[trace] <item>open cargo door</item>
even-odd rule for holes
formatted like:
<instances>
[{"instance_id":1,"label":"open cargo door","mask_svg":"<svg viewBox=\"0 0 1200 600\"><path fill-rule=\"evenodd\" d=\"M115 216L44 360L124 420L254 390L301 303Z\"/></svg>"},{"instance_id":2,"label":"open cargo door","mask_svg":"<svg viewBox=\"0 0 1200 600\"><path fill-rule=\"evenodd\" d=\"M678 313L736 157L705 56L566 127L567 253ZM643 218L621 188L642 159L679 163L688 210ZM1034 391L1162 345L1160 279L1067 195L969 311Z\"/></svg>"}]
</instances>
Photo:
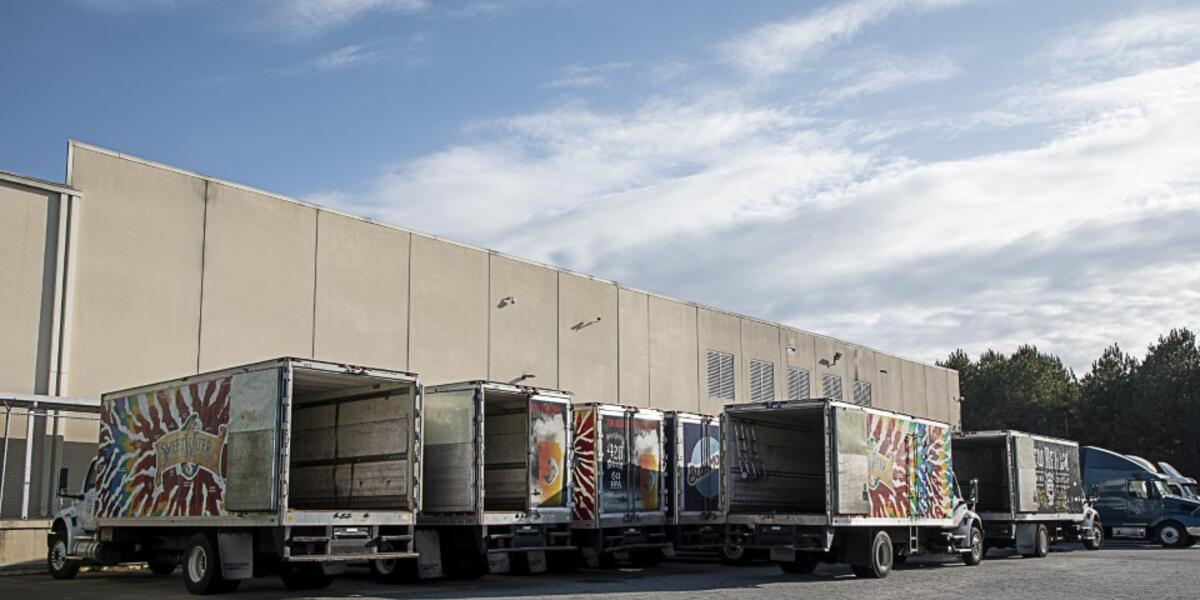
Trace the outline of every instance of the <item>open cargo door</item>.
<instances>
[{"instance_id":1,"label":"open cargo door","mask_svg":"<svg viewBox=\"0 0 1200 600\"><path fill-rule=\"evenodd\" d=\"M634 413L628 421L631 456L628 462L630 475L630 479L633 483L629 489L631 496L630 505L635 512L650 512L660 510L662 505L660 471L663 463L662 420L642 417Z\"/></svg>"},{"instance_id":2,"label":"open cargo door","mask_svg":"<svg viewBox=\"0 0 1200 600\"><path fill-rule=\"evenodd\" d=\"M632 496L628 465L630 453L628 435L628 416L624 411L608 410L601 408L598 415L600 423L600 437L601 451L599 509L599 514L622 514L630 512Z\"/></svg>"},{"instance_id":3,"label":"open cargo door","mask_svg":"<svg viewBox=\"0 0 1200 600\"><path fill-rule=\"evenodd\" d=\"M676 434L681 438L675 446L680 455L675 461L678 474L674 483L681 491L678 496L679 513L709 513L719 511L720 473L721 456L720 452L721 426L716 420L710 417L691 418L677 417Z\"/></svg>"},{"instance_id":4,"label":"open cargo door","mask_svg":"<svg viewBox=\"0 0 1200 600\"><path fill-rule=\"evenodd\" d=\"M442 513L473 513L478 510L479 498L478 482L481 466L477 453L479 432L478 428L479 412L482 402L481 387L461 390L425 394L424 399L424 470L423 511Z\"/></svg>"},{"instance_id":5,"label":"open cargo door","mask_svg":"<svg viewBox=\"0 0 1200 600\"><path fill-rule=\"evenodd\" d=\"M561 399L540 395L534 395L529 398L528 427L530 436L529 509L567 508L568 444L570 437L568 421L570 413L569 404Z\"/></svg>"},{"instance_id":6,"label":"open cargo door","mask_svg":"<svg viewBox=\"0 0 1200 600\"><path fill-rule=\"evenodd\" d=\"M230 413L227 434L227 457L225 507L228 512L270 511L275 509L279 468L278 461L279 408L281 404L282 379L280 367L234 374L231 379L229 398Z\"/></svg>"},{"instance_id":7,"label":"open cargo door","mask_svg":"<svg viewBox=\"0 0 1200 600\"><path fill-rule=\"evenodd\" d=\"M874 457L874 449L868 440L867 413L856 410L835 410L834 417L836 448L835 497L835 513L845 515L865 515L871 513L868 478L871 471L871 462Z\"/></svg>"},{"instance_id":8,"label":"open cargo door","mask_svg":"<svg viewBox=\"0 0 1200 600\"><path fill-rule=\"evenodd\" d=\"M1013 450L1015 458L1015 464L1017 488L1017 512L1038 512L1038 506L1036 495L1037 468L1036 464L1034 440L1026 436L1013 436Z\"/></svg>"}]
</instances>

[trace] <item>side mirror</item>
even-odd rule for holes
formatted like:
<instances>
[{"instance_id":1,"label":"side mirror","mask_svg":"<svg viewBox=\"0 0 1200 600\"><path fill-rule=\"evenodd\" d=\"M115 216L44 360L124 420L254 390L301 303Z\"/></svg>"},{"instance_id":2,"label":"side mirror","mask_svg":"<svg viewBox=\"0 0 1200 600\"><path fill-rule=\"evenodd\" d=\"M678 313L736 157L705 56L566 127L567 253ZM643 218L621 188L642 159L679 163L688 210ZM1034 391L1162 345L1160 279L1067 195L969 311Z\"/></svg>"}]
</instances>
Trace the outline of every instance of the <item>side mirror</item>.
<instances>
[{"instance_id":1,"label":"side mirror","mask_svg":"<svg viewBox=\"0 0 1200 600\"><path fill-rule=\"evenodd\" d=\"M976 478L971 479L969 484L970 488L969 495L969 503L973 505L977 504L979 496L979 480Z\"/></svg>"},{"instance_id":2,"label":"side mirror","mask_svg":"<svg viewBox=\"0 0 1200 600\"><path fill-rule=\"evenodd\" d=\"M1089 501L1094 503L1099 500L1100 493L1100 489L1099 485L1092 485L1090 489Z\"/></svg>"},{"instance_id":3,"label":"side mirror","mask_svg":"<svg viewBox=\"0 0 1200 600\"><path fill-rule=\"evenodd\" d=\"M69 473L69 469L66 467L61 467L59 471L58 482L58 497L69 497L71 496L68 491Z\"/></svg>"}]
</instances>

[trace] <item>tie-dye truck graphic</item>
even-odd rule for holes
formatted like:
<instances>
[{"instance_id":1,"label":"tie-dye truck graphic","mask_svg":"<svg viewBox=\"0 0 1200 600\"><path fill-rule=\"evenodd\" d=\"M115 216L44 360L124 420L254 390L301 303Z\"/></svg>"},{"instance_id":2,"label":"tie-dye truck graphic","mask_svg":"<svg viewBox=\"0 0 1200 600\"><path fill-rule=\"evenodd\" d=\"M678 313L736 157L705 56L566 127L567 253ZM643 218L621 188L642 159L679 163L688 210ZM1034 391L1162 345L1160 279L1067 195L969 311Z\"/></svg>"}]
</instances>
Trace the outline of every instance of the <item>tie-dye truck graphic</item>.
<instances>
[{"instance_id":1,"label":"tie-dye truck graphic","mask_svg":"<svg viewBox=\"0 0 1200 600\"><path fill-rule=\"evenodd\" d=\"M953 470L950 425L935 421L828 400L728 405L722 423L723 478L728 544L772 552L773 558L789 568L804 571L820 560L837 555L856 568L873 565L870 572L880 577L890 569L890 563L880 566L878 556L919 552L963 553L968 564L976 564L982 557L980 522L958 493ZM881 543L888 552L874 548Z\"/></svg>"},{"instance_id":2,"label":"tie-dye truck graphic","mask_svg":"<svg viewBox=\"0 0 1200 600\"><path fill-rule=\"evenodd\" d=\"M226 487L226 433L229 422L230 376L108 399L102 404L97 481L96 517L104 518L225 516L224 498Z\"/></svg>"},{"instance_id":3,"label":"tie-dye truck graphic","mask_svg":"<svg viewBox=\"0 0 1200 600\"><path fill-rule=\"evenodd\" d=\"M663 433L663 413L655 410L604 404L578 404L573 407L574 430L574 480L572 522L576 540L589 563L593 563L598 555L610 555L634 544L642 551L660 552L656 546L667 546L664 532L665 512L663 475L665 471Z\"/></svg>"}]
</instances>

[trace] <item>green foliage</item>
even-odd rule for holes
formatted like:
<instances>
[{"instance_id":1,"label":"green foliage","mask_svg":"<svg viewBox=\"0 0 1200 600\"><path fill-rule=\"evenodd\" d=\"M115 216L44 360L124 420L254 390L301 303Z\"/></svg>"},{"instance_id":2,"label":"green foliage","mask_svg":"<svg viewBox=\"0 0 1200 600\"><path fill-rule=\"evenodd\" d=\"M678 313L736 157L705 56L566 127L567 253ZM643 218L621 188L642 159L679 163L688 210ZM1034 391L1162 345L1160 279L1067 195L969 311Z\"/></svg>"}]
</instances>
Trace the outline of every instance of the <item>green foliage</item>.
<instances>
[{"instance_id":1,"label":"green foliage","mask_svg":"<svg viewBox=\"0 0 1200 600\"><path fill-rule=\"evenodd\" d=\"M1042 353L1032 346L1022 346L1009 356L988 349L975 362L962 350L953 351L940 365L959 371L963 427L967 431L1013 429L1078 440L1082 445L1094 445L1156 461L1168 461L1188 475L1200 477L1200 367L1200 351L1195 334L1187 329L1175 329L1150 346L1140 362L1115 344L1105 350L1081 380L1056 356Z\"/></svg>"}]
</instances>

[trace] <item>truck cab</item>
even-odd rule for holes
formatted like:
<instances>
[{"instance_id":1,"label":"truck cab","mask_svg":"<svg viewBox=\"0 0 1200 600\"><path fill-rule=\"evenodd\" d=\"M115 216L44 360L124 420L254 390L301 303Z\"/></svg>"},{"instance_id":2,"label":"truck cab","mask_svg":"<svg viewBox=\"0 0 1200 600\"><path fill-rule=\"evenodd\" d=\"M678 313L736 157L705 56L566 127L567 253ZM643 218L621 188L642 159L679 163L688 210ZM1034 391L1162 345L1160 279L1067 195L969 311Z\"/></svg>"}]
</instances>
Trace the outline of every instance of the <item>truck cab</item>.
<instances>
[{"instance_id":1,"label":"truck cab","mask_svg":"<svg viewBox=\"0 0 1200 600\"><path fill-rule=\"evenodd\" d=\"M1152 541L1166 547L1184 547L1193 545L1200 540L1200 502L1175 495L1169 485L1169 479L1161 474L1149 470L1140 462L1115 452L1095 447L1084 447L1082 452L1085 484L1097 498L1095 506L1105 526L1105 532L1109 537Z\"/></svg>"},{"instance_id":2,"label":"truck cab","mask_svg":"<svg viewBox=\"0 0 1200 600\"><path fill-rule=\"evenodd\" d=\"M1168 478L1168 485L1171 489L1173 494L1185 498L1193 500L1200 500L1200 491L1196 479L1184 475L1177 469L1169 463L1162 461L1158 462L1159 472Z\"/></svg>"}]
</instances>

